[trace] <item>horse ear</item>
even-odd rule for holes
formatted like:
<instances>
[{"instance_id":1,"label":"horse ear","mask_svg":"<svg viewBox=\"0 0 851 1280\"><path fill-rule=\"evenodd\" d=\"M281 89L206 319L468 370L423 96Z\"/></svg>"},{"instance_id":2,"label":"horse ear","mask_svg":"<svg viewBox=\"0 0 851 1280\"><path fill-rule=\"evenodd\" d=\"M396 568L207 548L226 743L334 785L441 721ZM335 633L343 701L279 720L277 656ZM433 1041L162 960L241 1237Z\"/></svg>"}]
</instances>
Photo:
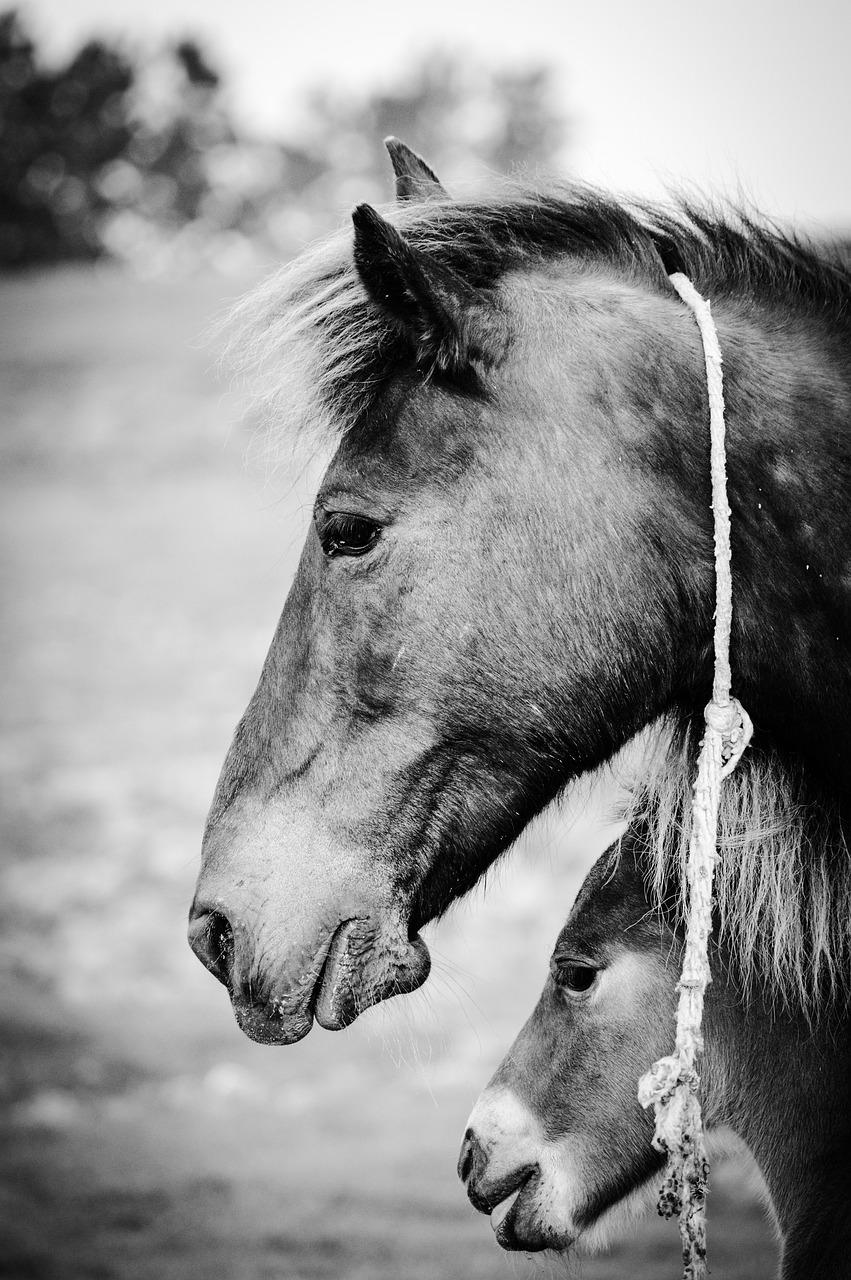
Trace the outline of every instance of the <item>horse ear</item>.
<instances>
[{"instance_id":1,"label":"horse ear","mask_svg":"<svg viewBox=\"0 0 851 1280\"><path fill-rule=\"evenodd\" d=\"M446 200L451 199L433 171L420 156L395 137L389 136L383 141L389 153L396 180L396 199L401 202L412 201Z\"/></svg>"},{"instance_id":2,"label":"horse ear","mask_svg":"<svg viewBox=\"0 0 851 1280\"><path fill-rule=\"evenodd\" d=\"M371 299L390 317L402 337L411 345L417 365L459 378L492 366L504 355L507 339L504 318L494 302L477 294L453 273L438 266L430 257L410 244L395 226L381 217L370 205L362 204L353 211L355 267Z\"/></svg>"}]
</instances>

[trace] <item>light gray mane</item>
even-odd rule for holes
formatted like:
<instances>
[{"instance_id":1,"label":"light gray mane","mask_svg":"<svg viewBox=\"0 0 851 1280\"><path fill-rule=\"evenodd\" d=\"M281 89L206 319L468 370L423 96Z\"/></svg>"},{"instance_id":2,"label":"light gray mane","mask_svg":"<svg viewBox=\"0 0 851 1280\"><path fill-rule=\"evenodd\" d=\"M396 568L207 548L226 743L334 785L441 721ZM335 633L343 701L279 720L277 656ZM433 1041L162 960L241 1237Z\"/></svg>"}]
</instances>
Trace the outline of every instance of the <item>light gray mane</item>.
<instances>
[{"instance_id":1,"label":"light gray mane","mask_svg":"<svg viewBox=\"0 0 851 1280\"><path fill-rule=\"evenodd\" d=\"M715 887L721 942L730 955L734 971L747 989L758 983L764 996L813 1016L834 1000L847 1001L851 956L851 859L836 805L809 794L802 774L776 753L751 747L720 789L718 853ZM684 889L695 766L695 744L673 723L660 722L644 731L623 783L630 793L623 817L632 828L647 831L647 853L652 872L652 893L658 904L668 904L672 884Z\"/></svg>"}]
</instances>

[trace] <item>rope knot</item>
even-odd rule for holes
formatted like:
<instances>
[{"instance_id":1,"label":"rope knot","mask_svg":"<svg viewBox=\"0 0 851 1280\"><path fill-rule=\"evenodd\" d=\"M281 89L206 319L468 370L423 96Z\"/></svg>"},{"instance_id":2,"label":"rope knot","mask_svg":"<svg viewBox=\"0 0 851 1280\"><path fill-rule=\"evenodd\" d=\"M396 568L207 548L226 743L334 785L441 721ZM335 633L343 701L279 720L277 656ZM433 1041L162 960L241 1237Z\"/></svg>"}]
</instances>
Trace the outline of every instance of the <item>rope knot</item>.
<instances>
[{"instance_id":1,"label":"rope knot","mask_svg":"<svg viewBox=\"0 0 851 1280\"><path fill-rule=\"evenodd\" d=\"M669 1055L657 1061L641 1078L638 1085L638 1100L641 1106L646 1109L652 1105L663 1103L671 1097L677 1086L681 1081L682 1065L679 1055Z\"/></svg>"},{"instance_id":2,"label":"rope knot","mask_svg":"<svg viewBox=\"0 0 851 1280\"><path fill-rule=\"evenodd\" d=\"M750 741L753 731L753 724L748 714L736 698L731 696L725 706L713 698L704 708L704 717L707 727L717 733L721 738L721 758L723 766L719 776L719 780L727 777L734 770Z\"/></svg>"},{"instance_id":3,"label":"rope knot","mask_svg":"<svg viewBox=\"0 0 851 1280\"><path fill-rule=\"evenodd\" d=\"M739 715L733 698L725 706L713 700L706 705L704 712L704 717L706 724L724 737L728 737L735 732L739 724Z\"/></svg>"}]
</instances>

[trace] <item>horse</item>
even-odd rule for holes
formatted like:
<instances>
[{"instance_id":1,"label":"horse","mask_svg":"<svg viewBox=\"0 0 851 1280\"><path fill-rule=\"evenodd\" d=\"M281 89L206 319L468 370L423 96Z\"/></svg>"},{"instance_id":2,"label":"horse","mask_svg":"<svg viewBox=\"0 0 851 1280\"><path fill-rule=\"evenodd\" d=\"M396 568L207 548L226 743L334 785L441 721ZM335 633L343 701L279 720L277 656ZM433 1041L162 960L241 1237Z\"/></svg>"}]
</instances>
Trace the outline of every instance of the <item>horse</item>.
<instances>
[{"instance_id":1,"label":"horse","mask_svg":"<svg viewBox=\"0 0 851 1280\"><path fill-rule=\"evenodd\" d=\"M492 1216L497 1242L507 1250L568 1250L584 1239L599 1247L613 1225L651 1193L666 1158L652 1145L653 1119L636 1101L637 1081L654 1060L670 1051L683 946L675 885L663 906L646 882L653 876L647 833L632 832L598 860L582 887L552 955L549 976L537 1006L472 1111L458 1164L474 1207ZM816 1024L799 1002L778 1003L770 974L755 982L744 974L723 930L711 946L713 980L707 991L703 1028L705 1047L700 1063L702 1106L708 1131L730 1128L748 1145L763 1175L781 1241L781 1280L840 1280L851 1276L851 1073L848 1068L851 1028L847 991L826 1002Z\"/></svg>"},{"instance_id":2,"label":"horse","mask_svg":"<svg viewBox=\"0 0 851 1280\"><path fill-rule=\"evenodd\" d=\"M208 817L190 925L192 949L228 990L240 1028L262 1044L291 1044L319 1025L340 1030L376 1001L413 990L427 978L431 958L420 930L474 886L540 810L597 770L622 774L638 743L648 768L631 801L652 825L658 883L680 865L694 758L710 684L714 587L704 359L696 325L668 277L681 270L711 302L725 362L729 488L734 530L734 689L757 726L747 758L724 787L718 896L745 974L771 966L777 989L818 1006L823 988L849 965L851 866L845 843L851 754L851 502L851 274L826 254L738 214L630 204L585 186L515 187L455 202L416 154L392 140L398 200L382 211L359 205L352 225L282 269L235 308L229 355L267 413L272 439L334 445L296 575L253 697L233 736Z\"/></svg>"}]
</instances>

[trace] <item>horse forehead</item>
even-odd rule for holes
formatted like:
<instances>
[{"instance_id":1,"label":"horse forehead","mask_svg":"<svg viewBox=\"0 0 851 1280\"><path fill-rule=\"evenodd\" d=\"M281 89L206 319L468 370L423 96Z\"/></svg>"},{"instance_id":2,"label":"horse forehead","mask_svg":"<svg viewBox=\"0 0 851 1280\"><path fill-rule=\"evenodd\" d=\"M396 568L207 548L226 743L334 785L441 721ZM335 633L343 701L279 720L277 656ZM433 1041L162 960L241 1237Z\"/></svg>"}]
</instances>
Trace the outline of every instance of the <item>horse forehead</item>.
<instances>
[{"instance_id":1,"label":"horse forehead","mask_svg":"<svg viewBox=\"0 0 851 1280\"><path fill-rule=\"evenodd\" d=\"M509 389L519 378L520 393L528 392L529 380L541 388L552 374L560 384L578 379L581 388L586 375L595 381L613 367L613 343L620 343L620 354L625 359L633 349L643 357L646 337L642 330L671 324L671 303L643 283L626 278L605 264L590 264L565 255L544 263L511 268L501 277L492 294L492 305L505 317L511 337L505 358L485 377L485 396L461 394L390 355L370 400L369 411L346 432L340 445L346 458L373 458L387 447L428 455L437 436L443 452L455 432L460 440L468 439L483 412L488 418L488 435L499 434L501 415L487 410L507 396L507 408L514 402Z\"/></svg>"},{"instance_id":2,"label":"horse forehead","mask_svg":"<svg viewBox=\"0 0 851 1280\"><path fill-rule=\"evenodd\" d=\"M642 875L629 852L620 855L614 850L608 850L592 869L582 886L566 923L559 936L556 948L593 952L614 944L633 950L648 950L659 937L660 921L648 902Z\"/></svg>"},{"instance_id":3,"label":"horse forehead","mask_svg":"<svg viewBox=\"0 0 851 1280\"><path fill-rule=\"evenodd\" d=\"M367 416L343 435L325 476L322 487L360 481L377 491L386 490L397 498L437 480L444 484L467 474L477 455L497 447L498 423L486 402L459 395L451 389L423 379L412 380L403 372L396 383L391 380Z\"/></svg>"}]
</instances>

